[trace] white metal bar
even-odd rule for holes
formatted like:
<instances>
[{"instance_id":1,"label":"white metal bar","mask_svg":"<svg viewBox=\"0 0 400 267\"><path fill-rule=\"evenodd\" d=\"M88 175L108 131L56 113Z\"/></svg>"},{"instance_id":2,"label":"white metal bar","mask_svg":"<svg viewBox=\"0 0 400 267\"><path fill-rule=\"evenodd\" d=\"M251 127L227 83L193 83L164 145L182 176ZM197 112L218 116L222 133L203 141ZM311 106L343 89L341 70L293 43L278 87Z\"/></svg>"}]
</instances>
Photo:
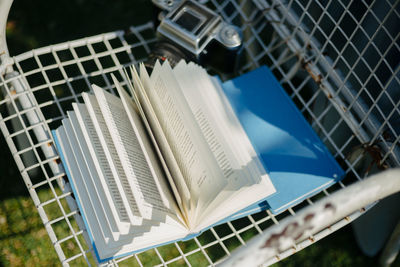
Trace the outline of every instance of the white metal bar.
<instances>
[{"instance_id":1,"label":"white metal bar","mask_svg":"<svg viewBox=\"0 0 400 267\"><path fill-rule=\"evenodd\" d=\"M297 241L306 239L311 235L319 232L330 225L347 216L351 213L364 207L370 204L372 200L384 198L396 192L400 191L400 169L393 169L373 175L369 178L347 187L306 208L298 213L295 218L288 218L284 220L278 225L271 228L267 231L253 239L245 246L231 254L230 258L225 261L221 266L258 266L269 260L278 253L288 250L290 247L295 246Z\"/></svg>"}]
</instances>

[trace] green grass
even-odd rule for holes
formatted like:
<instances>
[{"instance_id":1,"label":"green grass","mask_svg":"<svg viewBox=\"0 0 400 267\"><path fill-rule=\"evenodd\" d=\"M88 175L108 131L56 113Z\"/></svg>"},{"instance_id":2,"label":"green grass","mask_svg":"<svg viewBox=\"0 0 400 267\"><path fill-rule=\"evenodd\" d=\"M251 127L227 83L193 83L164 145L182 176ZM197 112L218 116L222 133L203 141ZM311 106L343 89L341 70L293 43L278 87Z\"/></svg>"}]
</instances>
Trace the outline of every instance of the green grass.
<instances>
[{"instance_id":1,"label":"green grass","mask_svg":"<svg viewBox=\"0 0 400 267\"><path fill-rule=\"evenodd\" d=\"M11 198L5 199L0 202L0 263L6 266L36 266L40 265L47 266L52 266L57 264L58 258L36 209L32 201L29 196L16 196ZM40 194L49 194L49 192L41 191ZM67 229L62 229L62 231L67 231Z\"/></svg>"}]
</instances>

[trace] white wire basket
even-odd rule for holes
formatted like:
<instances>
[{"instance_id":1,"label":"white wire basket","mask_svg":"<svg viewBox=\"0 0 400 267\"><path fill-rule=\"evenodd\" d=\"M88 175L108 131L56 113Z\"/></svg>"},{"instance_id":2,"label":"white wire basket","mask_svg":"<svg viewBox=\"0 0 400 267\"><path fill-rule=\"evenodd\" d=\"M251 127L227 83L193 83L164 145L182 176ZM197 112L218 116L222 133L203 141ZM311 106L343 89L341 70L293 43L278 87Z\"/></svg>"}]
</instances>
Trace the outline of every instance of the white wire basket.
<instances>
[{"instance_id":1,"label":"white wire basket","mask_svg":"<svg viewBox=\"0 0 400 267\"><path fill-rule=\"evenodd\" d=\"M247 243L249 239L279 224L285 218L294 218L299 211L332 193L370 174L400 165L400 31L400 1L357 1L353 2L324 0L315 1L297 0L211 0L203 2L221 15L226 20L240 27L243 31L244 43L239 73L243 73L262 65L268 65L288 94L346 172L344 180L278 215L265 211L214 227L192 240L170 244L109 262L103 265L117 266L123 263L145 265L151 257L151 264L160 265L180 264L193 265L215 265L231 254L234 249ZM82 101L80 93L90 90L90 85L94 83L113 92L114 88L109 75L122 75L124 67L145 60L155 40L152 22L143 25L130 27L128 31L117 31L36 49L13 57L8 57L5 49L1 51L0 102L0 127L14 158L19 170L62 264L66 266L86 263L90 265L97 264L83 223L63 171L58 164L59 158L54 148L50 130L59 126L73 102ZM366 209L360 209L283 251L279 251L264 264L269 265L291 255L348 224L362 214ZM44 188L51 189L52 198L41 199L36 191ZM56 231L59 225L67 226L70 234L64 235ZM73 249L66 245L71 242L75 244Z\"/></svg>"}]
</instances>

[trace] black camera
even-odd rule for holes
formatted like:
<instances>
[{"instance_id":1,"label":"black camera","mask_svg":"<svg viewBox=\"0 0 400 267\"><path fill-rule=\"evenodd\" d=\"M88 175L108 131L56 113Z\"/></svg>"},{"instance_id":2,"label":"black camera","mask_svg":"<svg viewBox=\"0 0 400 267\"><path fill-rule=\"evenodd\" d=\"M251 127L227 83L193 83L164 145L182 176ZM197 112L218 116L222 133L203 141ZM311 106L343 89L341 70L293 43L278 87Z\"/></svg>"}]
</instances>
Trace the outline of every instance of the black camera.
<instances>
[{"instance_id":1,"label":"black camera","mask_svg":"<svg viewBox=\"0 0 400 267\"><path fill-rule=\"evenodd\" d=\"M173 67L182 59L189 61L193 61L201 65L206 66L221 72L229 73L234 71L237 64L237 59L242 43L242 37L240 29L226 22L217 14L205 6L190 0L152 0L155 7L155 22L158 40L154 46L145 65L151 71L157 60L163 61L168 60Z\"/></svg>"}]
</instances>

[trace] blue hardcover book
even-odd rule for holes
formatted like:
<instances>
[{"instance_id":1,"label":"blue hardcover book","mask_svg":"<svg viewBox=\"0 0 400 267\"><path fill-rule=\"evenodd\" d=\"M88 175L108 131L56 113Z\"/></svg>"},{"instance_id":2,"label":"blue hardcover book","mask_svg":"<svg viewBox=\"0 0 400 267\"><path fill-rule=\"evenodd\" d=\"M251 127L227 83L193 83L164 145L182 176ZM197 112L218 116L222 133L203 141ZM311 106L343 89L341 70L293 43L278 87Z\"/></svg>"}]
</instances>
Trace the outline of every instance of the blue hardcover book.
<instances>
[{"instance_id":1,"label":"blue hardcover book","mask_svg":"<svg viewBox=\"0 0 400 267\"><path fill-rule=\"evenodd\" d=\"M274 195L267 198L259 204L248 208L250 214L261 209L268 209L277 214L317 193L343 178L344 172L294 104L268 68L263 66L255 70L222 84L223 89L235 112L267 171L277 191ZM241 216L246 213L240 213Z\"/></svg>"},{"instance_id":2,"label":"blue hardcover book","mask_svg":"<svg viewBox=\"0 0 400 267\"><path fill-rule=\"evenodd\" d=\"M144 74L142 65L140 78L134 70L132 76L135 88L131 87L134 103L114 78L115 84L121 99L105 92L93 85L94 95L83 94L84 104L73 104L74 111L68 112L68 118L63 120L63 125L53 132L54 139L98 261L103 262L180 240L190 239L213 226L267 209L279 213L313 195L342 178L344 173L299 111L268 69L262 67L224 83L216 79L212 82L204 70L192 63L181 63L172 71L168 64L156 65L151 78L168 74L177 77L176 86L187 89L182 94L186 99L200 127L210 148L223 172L224 178L231 177L229 181L210 181L201 188L199 184L207 180L204 175L192 187L191 192L186 192L183 183L168 176L169 186L161 185L158 179L157 188L163 195L164 204L175 197L176 204L163 209L154 204L149 214L146 209L158 196L144 185L139 186L132 181L140 181L137 175L145 175L148 163L154 177L158 176L153 160L164 166L175 175L168 159L168 152L162 146L162 135L154 130L154 123L148 114L155 111L148 109L153 105L144 98L140 99L141 87L152 80ZM235 130L246 136L242 145L239 138L235 145L244 147L234 150L252 156L238 155L247 163L238 169L228 169L229 157L222 157L223 137L229 140ZM220 102L211 100L206 105L213 106L207 122L207 108L195 110L207 101L207 96L221 97ZM230 102L229 112L218 113L215 103L223 105ZM199 189L208 200L190 197ZM232 123L233 131L220 134L211 127L227 130ZM167 75L162 81L172 87L176 83ZM216 118L222 114L228 119L223 123ZM202 205L204 214L198 214L195 208ZM167 213L174 209L182 211L181 215ZM183 216L184 211L195 219L191 221ZM131 159L138 160L140 169L131 168L136 162ZM174 131L179 131L179 121L175 120ZM134 158L129 158L132 149L137 149ZM217 188L221 188L220 193L210 194ZM178 100L167 99L166 106L172 101L180 101L177 95ZM139 138L146 130L153 132ZM201 96L197 94L199 88L204 89ZM185 151L190 151L190 146L182 146ZM214 87L213 82L219 83L220 88ZM188 77L182 77L186 72L191 73ZM197 77L200 84L192 83ZM152 195L151 199L146 199L146 195ZM228 127L221 126L228 121ZM142 180L149 186L150 182ZM185 140L177 139L184 144ZM135 204L138 210L132 209ZM143 205L141 201L149 201Z\"/></svg>"}]
</instances>

